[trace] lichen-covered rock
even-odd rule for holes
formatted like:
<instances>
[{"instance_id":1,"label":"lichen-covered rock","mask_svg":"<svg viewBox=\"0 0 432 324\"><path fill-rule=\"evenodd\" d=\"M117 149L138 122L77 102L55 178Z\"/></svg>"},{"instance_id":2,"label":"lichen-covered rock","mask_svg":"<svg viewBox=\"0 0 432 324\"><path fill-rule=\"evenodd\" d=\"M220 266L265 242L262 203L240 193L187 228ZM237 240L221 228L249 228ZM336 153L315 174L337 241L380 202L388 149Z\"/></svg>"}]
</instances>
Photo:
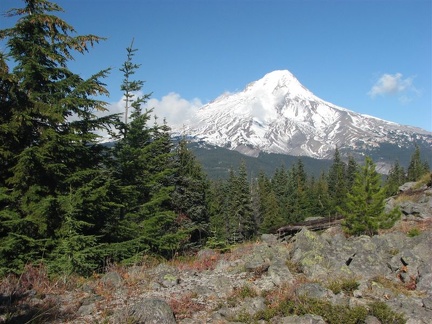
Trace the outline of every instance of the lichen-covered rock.
<instances>
[{"instance_id":1,"label":"lichen-covered rock","mask_svg":"<svg viewBox=\"0 0 432 324\"><path fill-rule=\"evenodd\" d=\"M274 318L269 322L272 324L326 324L325 320L320 316L316 315L308 314L300 316L296 315L285 317L280 317Z\"/></svg>"},{"instance_id":2,"label":"lichen-covered rock","mask_svg":"<svg viewBox=\"0 0 432 324\"><path fill-rule=\"evenodd\" d=\"M106 273L101 279L101 283L108 286L112 288L119 288L122 286L123 282L123 280L119 273L114 271L113 271Z\"/></svg>"},{"instance_id":3,"label":"lichen-covered rock","mask_svg":"<svg viewBox=\"0 0 432 324\"><path fill-rule=\"evenodd\" d=\"M292 283L296 280L295 279L293 275L284 261L285 260L277 259L272 262L268 269L268 274L270 277L272 281L275 286L280 286L288 283Z\"/></svg>"},{"instance_id":4,"label":"lichen-covered rock","mask_svg":"<svg viewBox=\"0 0 432 324\"><path fill-rule=\"evenodd\" d=\"M335 295L332 291L324 287L317 283L305 283L307 284L303 284L296 289L295 292L297 296L318 299L323 300L327 299L332 299L336 296Z\"/></svg>"},{"instance_id":5,"label":"lichen-covered rock","mask_svg":"<svg viewBox=\"0 0 432 324\"><path fill-rule=\"evenodd\" d=\"M161 264L152 270L152 273L155 277L155 282L164 288L172 287L179 284L180 282L180 278L178 269L175 268L166 264Z\"/></svg>"},{"instance_id":6,"label":"lichen-covered rock","mask_svg":"<svg viewBox=\"0 0 432 324\"><path fill-rule=\"evenodd\" d=\"M176 322L173 312L169 305L165 301L158 299L149 298L136 303L126 311L126 314L122 314L123 318L118 318L125 323L150 324L175 324Z\"/></svg>"}]
</instances>

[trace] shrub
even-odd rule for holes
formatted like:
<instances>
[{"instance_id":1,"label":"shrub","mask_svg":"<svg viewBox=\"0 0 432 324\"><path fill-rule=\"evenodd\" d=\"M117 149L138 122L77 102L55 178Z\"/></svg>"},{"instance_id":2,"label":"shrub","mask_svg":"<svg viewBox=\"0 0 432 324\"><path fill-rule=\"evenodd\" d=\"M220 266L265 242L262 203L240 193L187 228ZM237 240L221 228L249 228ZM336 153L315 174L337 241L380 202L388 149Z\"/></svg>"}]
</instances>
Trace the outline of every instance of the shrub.
<instances>
[{"instance_id":1,"label":"shrub","mask_svg":"<svg viewBox=\"0 0 432 324\"><path fill-rule=\"evenodd\" d=\"M411 229L407 232L408 237L409 236L410 237L414 237L420 235L420 230L417 228L413 228Z\"/></svg>"},{"instance_id":2,"label":"shrub","mask_svg":"<svg viewBox=\"0 0 432 324\"><path fill-rule=\"evenodd\" d=\"M401 324L406 322L406 320L403 315L404 314L397 313L391 310L389 306L383 302L375 302L369 305L370 309L370 314L376 317L383 323Z\"/></svg>"},{"instance_id":3,"label":"shrub","mask_svg":"<svg viewBox=\"0 0 432 324\"><path fill-rule=\"evenodd\" d=\"M359 283L354 279L347 278L345 279L332 281L328 284L327 288L333 291L333 293L337 294L341 292L342 291L350 294L359 287Z\"/></svg>"}]
</instances>

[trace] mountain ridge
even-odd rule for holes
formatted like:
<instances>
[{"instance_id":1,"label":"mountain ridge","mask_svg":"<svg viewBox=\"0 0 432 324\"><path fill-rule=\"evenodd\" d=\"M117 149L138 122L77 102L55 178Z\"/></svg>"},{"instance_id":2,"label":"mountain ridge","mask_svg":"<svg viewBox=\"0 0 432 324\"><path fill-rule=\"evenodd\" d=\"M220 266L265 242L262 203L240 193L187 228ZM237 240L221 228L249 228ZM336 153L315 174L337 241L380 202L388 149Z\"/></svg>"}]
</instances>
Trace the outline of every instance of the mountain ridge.
<instances>
[{"instance_id":1,"label":"mountain ridge","mask_svg":"<svg viewBox=\"0 0 432 324\"><path fill-rule=\"evenodd\" d=\"M368 115L358 113L323 100L315 95L298 81L292 73L286 70L277 70L267 74L262 78L247 85L244 90L235 93L222 95L199 109L193 119L180 130L173 130L196 140L238 151L243 154L257 157L260 152L284 154L296 156L306 156L321 159L330 159L336 147L344 149L359 157L372 150L376 150L384 142L407 148L417 143L428 148L432 147L432 133L417 127L399 124Z\"/></svg>"}]
</instances>

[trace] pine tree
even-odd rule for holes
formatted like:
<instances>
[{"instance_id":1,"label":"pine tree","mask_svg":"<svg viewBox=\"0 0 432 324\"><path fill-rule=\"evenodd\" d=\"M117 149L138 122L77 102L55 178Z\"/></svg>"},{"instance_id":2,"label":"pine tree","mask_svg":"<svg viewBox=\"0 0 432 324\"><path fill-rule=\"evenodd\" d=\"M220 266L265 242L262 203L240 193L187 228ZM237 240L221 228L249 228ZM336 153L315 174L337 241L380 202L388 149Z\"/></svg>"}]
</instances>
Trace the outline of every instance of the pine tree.
<instances>
[{"instance_id":1,"label":"pine tree","mask_svg":"<svg viewBox=\"0 0 432 324\"><path fill-rule=\"evenodd\" d=\"M153 252L166 256L171 257L189 240L189 234L187 230L179 228L175 211L175 206L173 205L172 196L175 189L175 176L177 172L176 168L172 142L168 127L165 122L160 126L155 122L152 131L153 141L145 147L146 166L145 171L146 182L144 186L145 191L149 193L149 199L140 206L139 215L142 220L140 224L142 238L148 242L150 247Z\"/></svg>"},{"instance_id":2,"label":"pine tree","mask_svg":"<svg viewBox=\"0 0 432 324\"><path fill-rule=\"evenodd\" d=\"M209 228L210 235L207 245L220 248L227 246L229 242L229 225L230 217L228 205L229 201L229 180L219 180L211 181L209 193ZM230 178L234 176L232 169Z\"/></svg>"},{"instance_id":3,"label":"pine tree","mask_svg":"<svg viewBox=\"0 0 432 324\"><path fill-rule=\"evenodd\" d=\"M249 184L247 174L246 165L244 161L241 162L237 176L232 172L229 179L229 189L230 187L228 209L229 217L229 240L232 242L240 242L253 237L255 225L253 221L253 217Z\"/></svg>"},{"instance_id":4,"label":"pine tree","mask_svg":"<svg viewBox=\"0 0 432 324\"><path fill-rule=\"evenodd\" d=\"M97 143L99 136L95 133L115 123L115 116L97 118L93 112L105 110L105 103L94 98L108 93L100 79L107 75L108 70L101 71L85 80L68 69L67 62L73 59L72 52L85 53L88 48L103 39L93 35L71 36L76 30L51 12L63 11L58 5L44 0L26 0L24 8L9 11L8 16L21 16L14 27L0 31L0 39L5 39L9 51L7 55L14 61L14 69L9 72L2 57L0 65L2 76L1 91L2 109L0 130L1 142L5 149L1 151L2 187L0 221L6 230L0 239L0 258L2 263L8 265L10 271L18 271L27 262L49 257L59 238L61 229L66 222L69 208L64 198L88 183L85 175L93 177L104 160L104 147ZM81 214L85 219L69 218L68 223L77 222L73 227L84 241L90 233L78 225L93 217ZM80 258L84 260L93 253L82 248ZM88 228L94 229L95 224L90 222Z\"/></svg>"},{"instance_id":5,"label":"pine tree","mask_svg":"<svg viewBox=\"0 0 432 324\"><path fill-rule=\"evenodd\" d=\"M420 149L417 144L415 150L411 158L407 172L407 180L410 181L415 181L419 180L422 176L428 172L429 172L429 166L426 162L422 162L421 159Z\"/></svg>"},{"instance_id":6,"label":"pine tree","mask_svg":"<svg viewBox=\"0 0 432 324\"><path fill-rule=\"evenodd\" d=\"M311 203L311 211L310 209L311 216L316 216L329 217L330 201L328 190L327 175L323 171L319 178L315 180L312 178L309 186L310 190L309 194Z\"/></svg>"},{"instance_id":7,"label":"pine tree","mask_svg":"<svg viewBox=\"0 0 432 324\"><path fill-rule=\"evenodd\" d=\"M290 180L288 172L283 164L281 167L276 169L273 176L271 180L271 187L275 194L279 205L279 209L285 223L289 223L291 214L290 213L291 206L290 205L289 196L290 192L289 183Z\"/></svg>"},{"instance_id":8,"label":"pine tree","mask_svg":"<svg viewBox=\"0 0 432 324\"><path fill-rule=\"evenodd\" d=\"M134 116L131 117L136 118L141 114L141 105L147 102L151 95L151 93L141 96L137 96L137 94L143 87L145 81L139 80L131 80L132 75L134 75L141 65L133 62L133 58L137 50L133 46L134 40L132 40L131 45L126 48L127 52L127 58L120 69L124 76L123 82L120 88L123 92L125 104L124 120L124 124L127 125L129 116L129 109L132 107L134 110Z\"/></svg>"},{"instance_id":9,"label":"pine tree","mask_svg":"<svg viewBox=\"0 0 432 324\"><path fill-rule=\"evenodd\" d=\"M373 235L377 233L379 229L390 228L400 216L400 212L396 209L387 214L385 211L385 190L380 183L381 179L380 175L376 172L374 163L368 156L365 160L365 164L356 175L352 189L352 193L348 193L345 205L337 209L344 217L343 228L348 234L357 235L362 234Z\"/></svg>"},{"instance_id":10,"label":"pine tree","mask_svg":"<svg viewBox=\"0 0 432 324\"><path fill-rule=\"evenodd\" d=\"M301 221L310 216L310 207L311 203L308 196L307 180L307 176L304 167L303 162L299 158L296 163L291 169L289 175L288 185L289 191L288 195L289 217L288 222L290 223L297 222Z\"/></svg>"},{"instance_id":11,"label":"pine tree","mask_svg":"<svg viewBox=\"0 0 432 324\"><path fill-rule=\"evenodd\" d=\"M338 208L344 205L347 193L346 172L346 164L342 161L339 150L337 147L334 154L333 162L330 168L328 175L328 190L330 198L331 205L330 206L330 212L333 216L336 213Z\"/></svg>"},{"instance_id":12,"label":"pine tree","mask_svg":"<svg viewBox=\"0 0 432 324\"><path fill-rule=\"evenodd\" d=\"M265 195L263 199L262 223L260 225L260 233L273 233L279 228L286 224L281 214L279 209L279 205L275 194L272 190Z\"/></svg>"},{"instance_id":13,"label":"pine tree","mask_svg":"<svg viewBox=\"0 0 432 324\"><path fill-rule=\"evenodd\" d=\"M355 157L349 156L348 161L346 172L346 184L348 192L351 192L352 187L354 183L355 175L357 172L359 167L358 164L354 158Z\"/></svg>"},{"instance_id":14,"label":"pine tree","mask_svg":"<svg viewBox=\"0 0 432 324\"><path fill-rule=\"evenodd\" d=\"M182 139L179 143L176 149L175 156L177 174L175 176L175 188L172 195L173 203L177 217L177 221L180 227L184 228L189 234L191 238L189 244L194 245L201 245L204 241L208 234L209 213L208 206L208 198L209 184L200 164L198 162L192 152L188 149L186 140Z\"/></svg>"},{"instance_id":15,"label":"pine tree","mask_svg":"<svg viewBox=\"0 0 432 324\"><path fill-rule=\"evenodd\" d=\"M398 161L396 161L394 165L391 168L387 177L385 188L386 188L386 196L390 196L394 195L398 193L398 188L406 181L406 177L404 168L400 165Z\"/></svg>"}]
</instances>

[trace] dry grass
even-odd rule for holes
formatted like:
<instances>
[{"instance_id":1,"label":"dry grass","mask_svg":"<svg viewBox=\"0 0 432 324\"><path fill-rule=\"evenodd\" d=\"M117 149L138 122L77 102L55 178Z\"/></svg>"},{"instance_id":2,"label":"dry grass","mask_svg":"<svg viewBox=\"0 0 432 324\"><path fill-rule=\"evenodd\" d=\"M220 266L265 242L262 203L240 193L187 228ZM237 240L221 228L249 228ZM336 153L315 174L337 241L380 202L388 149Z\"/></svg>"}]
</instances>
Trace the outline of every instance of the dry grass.
<instances>
[{"instance_id":1,"label":"dry grass","mask_svg":"<svg viewBox=\"0 0 432 324\"><path fill-rule=\"evenodd\" d=\"M212 253L206 254L200 257L196 256L192 256L173 259L168 263L173 266L182 271L187 270L194 270L199 272L207 270L214 270L218 262L221 258L221 254L216 252Z\"/></svg>"},{"instance_id":2,"label":"dry grass","mask_svg":"<svg viewBox=\"0 0 432 324\"><path fill-rule=\"evenodd\" d=\"M79 306L76 298L67 305L63 305L59 302L58 297L66 292L74 289L82 284L82 278L73 276L67 277L49 278L47 270L43 265L35 265L29 264L25 266L23 273L19 276L11 274L3 278L0 283L0 314L4 314L0 317L0 322L4 321L30 323L44 323L51 320L62 318L64 319L72 317L78 306Z\"/></svg>"},{"instance_id":3,"label":"dry grass","mask_svg":"<svg viewBox=\"0 0 432 324\"><path fill-rule=\"evenodd\" d=\"M404 283L401 281L399 282L391 280L383 276L378 276L374 278L370 281L377 283L383 287L390 290L390 291L396 295L415 296L416 296L422 293L419 293L421 292L415 291L415 278L410 278L413 279L408 282Z\"/></svg>"},{"instance_id":4,"label":"dry grass","mask_svg":"<svg viewBox=\"0 0 432 324\"><path fill-rule=\"evenodd\" d=\"M193 314L200 311L206 309L205 304L201 303L197 301L197 293L188 292L178 297L172 297L168 302L175 315L176 319L179 320L187 318L191 318Z\"/></svg>"},{"instance_id":5,"label":"dry grass","mask_svg":"<svg viewBox=\"0 0 432 324\"><path fill-rule=\"evenodd\" d=\"M389 229L379 231L379 234L383 234L393 232L400 232L405 234L409 236L416 236L415 231L419 234L426 231L432 231L432 218L427 218L425 219L420 219L415 221L411 220L403 220L399 221L396 225Z\"/></svg>"}]
</instances>

